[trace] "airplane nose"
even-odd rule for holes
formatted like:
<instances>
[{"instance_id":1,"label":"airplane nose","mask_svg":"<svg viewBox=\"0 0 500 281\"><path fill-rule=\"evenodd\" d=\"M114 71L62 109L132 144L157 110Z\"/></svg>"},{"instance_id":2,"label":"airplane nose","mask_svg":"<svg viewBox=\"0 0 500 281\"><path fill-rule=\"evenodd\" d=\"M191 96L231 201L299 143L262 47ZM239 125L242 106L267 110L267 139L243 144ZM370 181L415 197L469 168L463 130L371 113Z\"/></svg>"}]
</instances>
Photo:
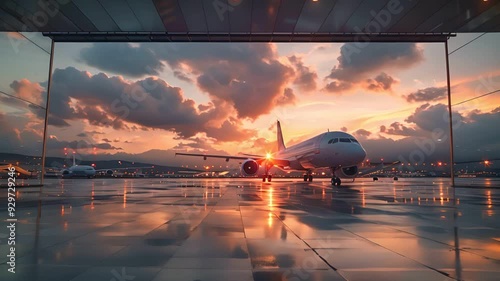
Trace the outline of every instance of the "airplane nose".
<instances>
[{"instance_id":1,"label":"airplane nose","mask_svg":"<svg viewBox=\"0 0 500 281\"><path fill-rule=\"evenodd\" d=\"M356 148L355 154L355 158L357 163L361 163L365 159L366 155L366 152L360 145L357 150Z\"/></svg>"}]
</instances>

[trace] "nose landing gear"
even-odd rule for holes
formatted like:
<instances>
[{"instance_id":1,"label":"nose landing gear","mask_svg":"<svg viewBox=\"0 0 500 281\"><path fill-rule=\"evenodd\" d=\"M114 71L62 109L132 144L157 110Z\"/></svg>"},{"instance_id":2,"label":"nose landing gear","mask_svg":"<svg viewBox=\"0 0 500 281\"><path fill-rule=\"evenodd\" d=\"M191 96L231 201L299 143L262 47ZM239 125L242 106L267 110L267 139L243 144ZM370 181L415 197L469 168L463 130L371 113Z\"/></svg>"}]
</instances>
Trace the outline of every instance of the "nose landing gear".
<instances>
[{"instance_id":1,"label":"nose landing gear","mask_svg":"<svg viewBox=\"0 0 500 281\"><path fill-rule=\"evenodd\" d=\"M313 181L313 176L310 174L305 174L304 177L304 182L308 181L311 182Z\"/></svg>"},{"instance_id":2,"label":"nose landing gear","mask_svg":"<svg viewBox=\"0 0 500 281\"><path fill-rule=\"evenodd\" d=\"M335 185L340 186L341 184L341 179L337 177L334 176L333 178L332 176L331 183L334 187Z\"/></svg>"},{"instance_id":3,"label":"nose landing gear","mask_svg":"<svg viewBox=\"0 0 500 281\"><path fill-rule=\"evenodd\" d=\"M338 177L337 177L335 172L337 168L335 167L331 167L333 168L330 168L332 173L332 177L331 182L332 186L340 186L341 184L341 179Z\"/></svg>"}]
</instances>

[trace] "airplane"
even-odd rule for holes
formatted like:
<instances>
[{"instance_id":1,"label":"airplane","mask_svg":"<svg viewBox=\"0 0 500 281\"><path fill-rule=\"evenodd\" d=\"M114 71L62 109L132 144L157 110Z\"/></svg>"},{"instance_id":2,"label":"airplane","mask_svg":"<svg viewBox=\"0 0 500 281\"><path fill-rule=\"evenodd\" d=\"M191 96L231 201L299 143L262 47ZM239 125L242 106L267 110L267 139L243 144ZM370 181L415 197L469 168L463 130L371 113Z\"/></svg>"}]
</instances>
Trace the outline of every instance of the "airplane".
<instances>
[{"instance_id":1,"label":"airplane","mask_svg":"<svg viewBox=\"0 0 500 281\"><path fill-rule=\"evenodd\" d=\"M342 131L325 132L307 140L289 147L285 146L282 132L280 122L277 120L277 139L278 151L274 153L268 153L264 156L247 154L241 156L209 155L203 154L177 153L174 155L203 157L205 161L208 158L221 158L229 161L230 159L243 160L241 168L242 174L246 176L256 176L263 168L262 182L266 181L271 182L273 176L268 173L271 167L275 166L283 170L298 171L304 171L304 181L313 182L312 170L323 168L329 168L332 172L333 176L330 184L340 186L341 184L341 178L350 178L354 179L358 174L358 167L366 156L366 152L360 143L351 135Z\"/></svg>"},{"instance_id":2,"label":"airplane","mask_svg":"<svg viewBox=\"0 0 500 281\"><path fill-rule=\"evenodd\" d=\"M152 168L152 166L142 167L122 167L118 168L98 169L96 170L93 166L85 165L76 165L75 155L73 153L73 165L66 169L60 171L62 178L82 177L93 178L95 177L97 173L102 174L106 174L104 175L110 176L114 175L114 171L126 170L131 169L137 169ZM138 177L142 178L145 177L145 174L141 173L135 173L134 177Z\"/></svg>"},{"instance_id":3,"label":"airplane","mask_svg":"<svg viewBox=\"0 0 500 281\"><path fill-rule=\"evenodd\" d=\"M70 167L66 169L61 170L61 174L63 178L81 177L94 178L97 172L102 170L96 170L93 166L85 165L77 165L76 163L75 156L73 153L73 165ZM104 171L107 173L105 174L112 175L113 171L109 169L108 169Z\"/></svg>"}]
</instances>

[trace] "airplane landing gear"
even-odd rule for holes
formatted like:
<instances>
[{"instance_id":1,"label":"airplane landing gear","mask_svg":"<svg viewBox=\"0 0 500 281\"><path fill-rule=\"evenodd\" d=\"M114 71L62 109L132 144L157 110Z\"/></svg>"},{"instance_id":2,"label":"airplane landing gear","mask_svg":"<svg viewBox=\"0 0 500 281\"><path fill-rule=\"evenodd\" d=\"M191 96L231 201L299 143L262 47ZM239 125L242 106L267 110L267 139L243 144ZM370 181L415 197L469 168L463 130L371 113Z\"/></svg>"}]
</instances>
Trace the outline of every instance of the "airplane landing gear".
<instances>
[{"instance_id":1,"label":"airplane landing gear","mask_svg":"<svg viewBox=\"0 0 500 281\"><path fill-rule=\"evenodd\" d=\"M311 182L313 181L313 177L312 174L305 174L304 177L304 182L308 181Z\"/></svg>"},{"instance_id":2,"label":"airplane landing gear","mask_svg":"<svg viewBox=\"0 0 500 281\"><path fill-rule=\"evenodd\" d=\"M336 172L337 167L331 167L332 177L331 182L332 186L340 186L341 184L341 180L338 176L337 178L335 171Z\"/></svg>"},{"instance_id":3,"label":"airplane landing gear","mask_svg":"<svg viewBox=\"0 0 500 281\"><path fill-rule=\"evenodd\" d=\"M265 182L266 182L266 178L268 182L271 182L272 178L272 175L269 174L269 171L272 166L273 168L273 165L268 163L267 160L264 164L265 169L265 173L262 178L262 181Z\"/></svg>"},{"instance_id":4,"label":"airplane landing gear","mask_svg":"<svg viewBox=\"0 0 500 281\"><path fill-rule=\"evenodd\" d=\"M268 176L264 175L262 178L262 182L266 182L266 178L268 182L271 182L272 178L272 175L266 175Z\"/></svg>"},{"instance_id":5,"label":"airplane landing gear","mask_svg":"<svg viewBox=\"0 0 500 281\"><path fill-rule=\"evenodd\" d=\"M331 182L331 183L334 187L335 185L340 186L341 184L341 179L337 177L332 177Z\"/></svg>"}]
</instances>

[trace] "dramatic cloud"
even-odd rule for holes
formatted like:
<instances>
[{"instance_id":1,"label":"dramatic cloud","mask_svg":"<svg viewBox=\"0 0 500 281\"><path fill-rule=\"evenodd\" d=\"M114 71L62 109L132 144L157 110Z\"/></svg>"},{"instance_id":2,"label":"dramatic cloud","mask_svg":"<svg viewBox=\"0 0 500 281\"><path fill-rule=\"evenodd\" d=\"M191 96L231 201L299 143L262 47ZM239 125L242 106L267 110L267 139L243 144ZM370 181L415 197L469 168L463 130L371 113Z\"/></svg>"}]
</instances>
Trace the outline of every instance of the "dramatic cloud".
<instances>
[{"instance_id":1,"label":"dramatic cloud","mask_svg":"<svg viewBox=\"0 0 500 281\"><path fill-rule=\"evenodd\" d=\"M91 143L83 140L75 141L60 141L56 139L51 139L47 143L47 149L57 152L57 151L61 151L65 148L72 150L79 151L79 153L90 153L93 149L108 150L122 150L122 148L117 147L113 146L108 143Z\"/></svg>"},{"instance_id":2,"label":"dramatic cloud","mask_svg":"<svg viewBox=\"0 0 500 281\"><path fill-rule=\"evenodd\" d=\"M269 152L273 152L277 151L278 147L277 142L275 141L270 141L263 138L259 138L254 141L254 143L251 148L252 148L252 153L259 155L264 155Z\"/></svg>"},{"instance_id":3,"label":"dramatic cloud","mask_svg":"<svg viewBox=\"0 0 500 281\"><path fill-rule=\"evenodd\" d=\"M350 80L354 76L386 68L398 68L400 69L409 67L423 60L423 49L419 48L416 43L370 43L361 49L357 47L358 43L345 43L341 48L341 54L337 59L339 63L337 67L331 70L329 77L333 79Z\"/></svg>"},{"instance_id":4,"label":"dramatic cloud","mask_svg":"<svg viewBox=\"0 0 500 281\"><path fill-rule=\"evenodd\" d=\"M172 73L174 73L174 76L181 80L185 81L186 82L192 83L194 81L190 78L184 73L178 70L176 70Z\"/></svg>"},{"instance_id":5,"label":"dramatic cloud","mask_svg":"<svg viewBox=\"0 0 500 281\"><path fill-rule=\"evenodd\" d=\"M500 139L498 136L498 131L493 128L497 128L500 121L500 114L498 108L490 112L482 112L474 111L467 115L463 123L459 123L454 126L454 134L455 154L457 161L475 160L500 158L500 152L498 148L500 147Z\"/></svg>"},{"instance_id":6,"label":"dramatic cloud","mask_svg":"<svg viewBox=\"0 0 500 281\"><path fill-rule=\"evenodd\" d=\"M161 79L148 78L134 82L127 81L120 77L109 77L102 73L94 75L69 67L65 69L56 69L53 74L51 98L51 114L49 118L50 125L61 126L69 126L68 121L73 120L85 120L92 125L117 129L130 129L127 123L138 124L143 130L149 128L170 130L183 137L191 137L198 133L206 133L208 137L213 137L223 141L234 141L247 139L253 135L255 131L240 129L241 123L234 121L227 121L231 110L225 102L221 101L202 112L198 112L198 107L193 100L184 98L181 88L171 86ZM43 118L44 111L37 108L30 108L39 118Z\"/></svg>"},{"instance_id":7,"label":"dramatic cloud","mask_svg":"<svg viewBox=\"0 0 500 281\"><path fill-rule=\"evenodd\" d=\"M174 149L172 150L185 151L193 151L191 150L206 151L213 150L213 147L210 145L213 141L207 138L201 138L195 137L197 138L191 138L185 139L189 142L181 142L171 149Z\"/></svg>"},{"instance_id":8,"label":"dramatic cloud","mask_svg":"<svg viewBox=\"0 0 500 281\"><path fill-rule=\"evenodd\" d=\"M325 90L326 90L329 92L341 92L346 91L352 88L353 86L353 84L349 82L335 81L329 83L325 86Z\"/></svg>"},{"instance_id":9,"label":"dramatic cloud","mask_svg":"<svg viewBox=\"0 0 500 281\"><path fill-rule=\"evenodd\" d=\"M408 127L398 122L394 122L388 128L384 125L383 124L380 128L380 132L383 133L391 135L410 136L416 136L421 135L421 132L413 128Z\"/></svg>"},{"instance_id":10,"label":"dramatic cloud","mask_svg":"<svg viewBox=\"0 0 500 281\"><path fill-rule=\"evenodd\" d=\"M42 127L42 123L40 122L33 127L29 127L28 124L33 122L24 116L14 115L6 115L0 112L0 129L2 133L0 135L0 142L1 144L0 149L5 152L12 153L18 153L22 154L28 152L41 154L43 136L40 127Z\"/></svg>"},{"instance_id":11,"label":"dramatic cloud","mask_svg":"<svg viewBox=\"0 0 500 281\"><path fill-rule=\"evenodd\" d=\"M448 130L449 126L449 116L448 109L446 105L442 104L431 105L427 103L417 108L414 113L405 119L406 122L416 124L420 128L426 131L431 132L437 129ZM463 116L457 112L453 112L452 119L453 117L452 123L454 126L458 126L463 123Z\"/></svg>"},{"instance_id":12,"label":"dramatic cloud","mask_svg":"<svg viewBox=\"0 0 500 281\"><path fill-rule=\"evenodd\" d=\"M157 59L156 55L151 51L141 47L135 47L128 43L118 44L109 44L98 44L99 51L95 51L95 44L93 48L88 48L82 49L80 56L82 61L89 65L103 70L135 77L141 77L147 75L158 75L163 69L163 63Z\"/></svg>"},{"instance_id":13,"label":"dramatic cloud","mask_svg":"<svg viewBox=\"0 0 500 281\"><path fill-rule=\"evenodd\" d=\"M28 101L41 106L45 106L45 92L45 88L38 83L32 83L26 79L20 79L22 80L12 82L10 85L11 89L15 92L17 97L21 98Z\"/></svg>"},{"instance_id":14,"label":"dramatic cloud","mask_svg":"<svg viewBox=\"0 0 500 281\"><path fill-rule=\"evenodd\" d=\"M372 78L366 80L367 84L367 89L374 91L392 91L392 85L398 82L398 81L389 75L384 72L382 72L373 79L370 79Z\"/></svg>"},{"instance_id":15,"label":"dramatic cloud","mask_svg":"<svg viewBox=\"0 0 500 281\"><path fill-rule=\"evenodd\" d=\"M354 134L355 136L365 138L371 135L371 132L368 131L364 129L360 129L354 132Z\"/></svg>"},{"instance_id":16,"label":"dramatic cloud","mask_svg":"<svg viewBox=\"0 0 500 281\"><path fill-rule=\"evenodd\" d=\"M427 102L440 100L446 97L447 93L447 87L429 87L424 89L420 89L415 92L409 94L404 98L409 102Z\"/></svg>"},{"instance_id":17,"label":"dramatic cloud","mask_svg":"<svg viewBox=\"0 0 500 281\"><path fill-rule=\"evenodd\" d=\"M232 117L231 121L227 120L219 127L214 127L206 126L204 129L206 135L219 141L226 142L238 140L241 141L249 139L252 136L256 135L256 130L250 130L242 128L242 124Z\"/></svg>"},{"instance_id":18,"label":"dramatic cloud","mask_svg":"<svg viewBox=\"0 0 500 281\"><path fill-rule=\"evenodd\" d=\"M295 94L293 93L293 89L289 88L285 88L284 91L283 95L278 97L276 100L276 105L282 105L291 104L295 104L296 98Z\"/></svg>"},{"instance_id":19,"label":"dramatic cloud","mask_svg":"<svg viewBox=\"0 0 500 281\"><path fill-rule=\"evenodd\" d=\"M377 91L390 89L395 80L394 78L384 73L379 74L375 79L368 79L368 75L373 75L387 69L406 69L424 60L423 49L419 47L416 43L392 43L388 44L382 43L369 43L360 48L358 43L346 43L341 48L341 54L337 59L339 64L332 68L331 73L324 79L333 80L326 85L325 90L337 93L346 91L364 82L368 82L367 89Z\"/></svg>"},{"instance_id":20,"label":"dramatic cloud","mask_svg":"<svg viewBox=\"0 0 500 281\"><path fill-rule=\"evenodd\" d=\"M296 72L296 75L293 83L298 86L300 90L305 91L311 91L316 89L316 81L318 77L317 73L313 71L308 67L304 65L301 58L294 55L294 56L287 57L294 67Z\"/></svg>"},{"instance_id":21,"label":"dramatic cloud","mask_svg":"<svg viewBox=\"0 0 500 281\"><path fill-rule=\"evenodd\" d=\"M280 62L274 46L270 44L214 44L205 45L202 52L197 44L168 44L164 45L152 44L141 44L135 47L130 44L120 44L118 50L106 44L95 44L91 47L83 50L81 55L83 60L93 66L106 70L113 68L114 72L128 75L137 76L160 73L163 69L163 64L168 64L176 77L185 81L190 80L191 75L200 89L210 95L213 100L223 101L235 108L238 117L255 119L261 115L268 113L278 104L277 100L282 98L285 87L295 76L294 69ZM310 70L298 61L303 71L299 75L300 87L310 87L309 80L313 75ZM120 57L130 58L120 63L129 65L116 65L115 60ZM111 55L107 61L104 54L115 53ZM141 61L138 65L132 63L136 61Z\"/></svg>"}]
</instances>

